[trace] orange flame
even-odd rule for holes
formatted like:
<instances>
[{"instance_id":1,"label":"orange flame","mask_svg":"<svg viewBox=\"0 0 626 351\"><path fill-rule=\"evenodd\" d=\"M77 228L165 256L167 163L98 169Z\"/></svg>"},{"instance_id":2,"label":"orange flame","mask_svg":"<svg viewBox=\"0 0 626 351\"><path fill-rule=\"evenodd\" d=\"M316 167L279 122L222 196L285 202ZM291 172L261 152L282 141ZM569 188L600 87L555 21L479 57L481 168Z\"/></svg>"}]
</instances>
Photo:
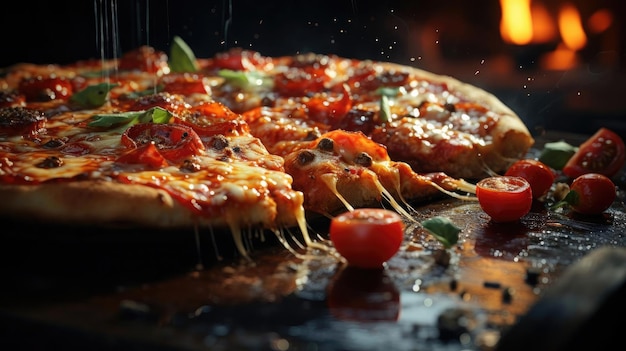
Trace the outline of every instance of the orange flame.
<instances>
[{"instance_id":1,"label":"orange flame","mask_svg":"<svg viewBox=\"0 0 626 351\"><path fill-rule=\"evenodd\" d=\"M582 49L586 44L587 40L581 21L580 15L576 7L570 4L564 4L559 11L559 20L558 18L559 30L564 44L569 48L575 51Z\"/></svg>"},{"instance_id":2,"label":"orange flame","mask_svg":"<svg viewBox=\"0 0 626 351\"><path fill-rule=\"evenodd\" d=\"M579 60L577 52L587 45L587 37L582 26L582 22L579 12L573 5L567 3L562 5L559 11L558 22L559 30L562 41L554 51L549 53L544 56L541 63L544 69L563 70L569 69L577 65Z\"/></svg>"},{"instance_id":3,"label":"orange flame","mask_svg":"<svg viewBox=\"0 0 626 351\"><path fill-rule=\"evenodd\" d=\"M522 45L544 43L554 41L557 36L555 25L544 5L540 3L532 3L531 0L500 0L502 15L500 25L500 31L502 39L506 42L517 45Z\"/></svg>"},{"instance_id":4,"label":"orange flame","mask_svg":"<svg viewBox=\"0 0 626 351\"><path fill-rule=\"evenodd\" d=\"M578 51L584 48L587 44L587 37L582 24L582 20L579 12L575 6L569 3L565 3L560 7L557 19L553 19L546 7L539 2L528 0L500 0L502 15L500 25L501 37L505 42L521 46L526 45L556 42L560 35L561 41L555 50L544 55L541 59L541 64L544 69L551 69L562 70L571 68L578 64ZM589 21L593 20L594 28L598 31L605 29L613 21L609 13L599 12Z\"/></svg>"}]
</instances>

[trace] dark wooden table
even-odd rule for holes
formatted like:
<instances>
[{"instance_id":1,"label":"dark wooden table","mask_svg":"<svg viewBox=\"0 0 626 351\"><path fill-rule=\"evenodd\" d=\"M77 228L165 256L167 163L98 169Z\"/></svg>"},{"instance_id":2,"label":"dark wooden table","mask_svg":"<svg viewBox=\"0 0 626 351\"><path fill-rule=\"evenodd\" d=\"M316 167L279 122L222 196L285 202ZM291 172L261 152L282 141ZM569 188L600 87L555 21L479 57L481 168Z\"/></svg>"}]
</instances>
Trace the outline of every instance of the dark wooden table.
<instances>
[{"instance_id":1,"label":"dark wooden table","mask_svg":"<svg viewBox=\"0 0 626 351\"><path fill-rule=\"evenodd\" d=\"M282 247L271 234L253 235L249 241L253 263L240 259L229 234L202 229L196 238L194 230L164 231L133 228L68 227L3 219L0 249L0 271L3 282L0 294L0 347L5 350L83 349L96 350L376 350L495 350L500 339L512 329L551 290L556 291L565 272L599 249L626 249L626 213L623 188L619 187L617 201L604 215L592 218L549 212L540 202L517 224L493 224L475 202L449 199L427 204L414 204L417 221L435 216L447 216L462 229L459 244L447 250L419 226L408 227L406 243L384 270L347 269L330 256L312 251L310 256L297 256ZM624 278L617 274L608 278L612 283L591 288L598 306L582 314L581 319L593 320L602 306L602 317L623 312L624 303L614 299L608 313L605 304L616 288L624 290ZM585 278L579 276L566 297L580 304L590 299ZM324 218L311 221L322 237L328 224ZM597 325L606 325L608 319L602 318Z\"/></svg>"}]
</instances>

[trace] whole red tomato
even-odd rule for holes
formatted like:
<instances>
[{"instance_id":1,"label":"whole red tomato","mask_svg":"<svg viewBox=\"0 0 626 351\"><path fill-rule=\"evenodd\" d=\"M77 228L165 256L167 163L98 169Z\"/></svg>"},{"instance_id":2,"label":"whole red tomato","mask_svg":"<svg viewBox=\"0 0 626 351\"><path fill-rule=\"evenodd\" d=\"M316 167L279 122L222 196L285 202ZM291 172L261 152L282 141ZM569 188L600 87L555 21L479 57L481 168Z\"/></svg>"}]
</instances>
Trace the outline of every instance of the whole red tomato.
<instances>
[{"instance_id":1,"label":"whole red tomato","mask_svg":"<svg viewBox=\"0 0 626 351\"><path fill-rule=\"evenodd\" d=\"M404 222L399 214L390 210L378 208L360 208L340 214L331 220L329 233L330 239L339 254L343 256L351 266L365 268L381 268L382 264L396 254L400 247L404 236Z\"/></svg>"},{"instance_id":2,"label":"whole red tomato","mask_svg":"<svg viewBox=\"0 0 626 351\"><path fill-rule=\"evenodd\" d=\"M529 182L532 190L533 199L539 199L547 193L555 181L555 174L550 167L545 164L544 163L534 159L521 159L512 164L507 170L505 174L507 176L515 176L524 178Z\"/></svg>"},{"instance_id":3,"label":"whole red tomato","mask_svg":"<svg viewBox=\"0 0 626 351\"><path fill-rule=\"evenodd\" d=\"M527 214L531 208L533 200L531 186L529 182L522 177L504 176L495 176L482 179L476 185L476 193L480 206L491 218L492 222L511 222L516 221Z\"/></svg>"},{"instance_id":4,"label":"whole red tomato","mask_svg":"<svg viewBox=\"0 0 626 351\"><path fill-rule=\"evenodd\" d=\"M580 176L573 180L569 191L563 201L573 210L578 213L590 215L601 214L611 206L616 197L616 188L611 179L604 175L596 173L588 173Z\"/></svg>"},{"instance_id":5,"label":"whole red tomato","mask_svg":"<svg viewBox=\"0 0 626 351\"><path fill-rule=\"evenodd\" d=\"M622 167L626 160L626 148L624 142L619 135L606 128L600 128L596 133L580 145L576 153L571 157L563 168L563 174L571 178L575 178L586 173L598 173L610 177L614 176Z\"/></svg>"}]
</instances>

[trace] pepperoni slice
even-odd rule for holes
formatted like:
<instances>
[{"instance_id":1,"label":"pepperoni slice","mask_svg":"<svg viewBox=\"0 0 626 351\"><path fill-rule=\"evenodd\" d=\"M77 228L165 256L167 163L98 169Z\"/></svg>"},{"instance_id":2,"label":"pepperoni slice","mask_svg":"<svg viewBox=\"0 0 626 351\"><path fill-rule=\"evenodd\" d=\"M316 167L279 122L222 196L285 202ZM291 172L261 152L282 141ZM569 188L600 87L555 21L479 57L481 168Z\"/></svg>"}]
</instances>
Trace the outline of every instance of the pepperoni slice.
<instances>
[{"instance_id":1,"label":"pepperoni slice","mask_svg":"<svg viewBox=\"0 0 626 351\"><path fill-rule=\"evenodd\" d=\"M0 135L6 135L10 136L21 135L35 137L45 126L46 120L45 116L38 111L28 109L21 107L6 107L4 108L0 108Z\"/></svg>"}]
</instances>

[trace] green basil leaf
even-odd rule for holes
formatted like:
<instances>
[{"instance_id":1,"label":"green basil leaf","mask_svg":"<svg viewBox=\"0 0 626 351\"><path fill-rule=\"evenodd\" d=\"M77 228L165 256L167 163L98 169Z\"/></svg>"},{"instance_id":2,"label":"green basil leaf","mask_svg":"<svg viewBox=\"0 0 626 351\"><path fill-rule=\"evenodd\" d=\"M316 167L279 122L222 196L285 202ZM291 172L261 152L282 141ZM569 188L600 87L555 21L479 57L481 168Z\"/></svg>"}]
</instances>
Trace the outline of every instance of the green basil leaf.
<instances>
[{"instance_id":1,"label":"green basil leaf","mask_svg":"<svg viewBox=\"0 0 626 351\"><path fill-rule=\"evenodd\" d=\"M99 83L99 84L87 86L86 88L73 94L70 99L71 102L78 104L86 108L93 108L102 106L106 101L108 94L114 87L118 86L118 84L103 83Z\"/></svg>"},{"instance_id":2,"label":"green basil leaf","mask_svg":"<svg viewBox=\"0 0 626 351\"><path fill-rule=\"evenodd\" d=\"M399 87L380 87L376 90L376 94L384 96L393 97L394 97L398 96L400 89Z\"/></svg>"},{"instance_id":3,"label":"green basil leaf","mask_svg":"<svg viewBox=\"0 0 626 351\"><path fill-rule=\"evenodd\" d=\"M387 95L383 94L384 95L381 95L379 106L380 104L380 111L379 115L381 122L385 123L386 122L390 122L391 120L391 115L389 103Z\"/></svg>"},{"instance_id":4,"label":"green basil leaf","mask_svg":"<svg viewBox=\"0 0 626 351\"><path fill-rule=\"evenodd\" d=\"M562 140L556 142L546 143L543 148L538 159L540 161L552 168L556 170L561 170L569 160L577 151L578 147L572 145Z\"/></svg>"},{"instance_id":5,"label":"green basil leaf","mask_svg":"<svg viewBox=\"0 0 626 351\"><path fill-rule=\"evenodd\" d=\"M446 217L434 217L421 222L421 225L435 237L439 241L447 248L450 248L458 242L460 228L455 225L450 219Z\"/></svg>"},{"instance_id":6,"label":"green basil leaf","mask_svg":"<svg viewBox=\"0 0 626 351\"><path fill-rule=\"evenodd\" d=\"M87 124L91 127L109 127L117 125L129 123L137 118L142 112L125 112L127 113L107 114L97 114L92 117L92 121Z\"/></svg>"},{"instance_id":7,"label":"green basil leaf","mask_svg":"<svg viewBox=\"0 0 626 351\"><path fill-rule=\"evenodd\" d=\"M257 71L238 71L226 69L221 69L223 70L218 71L218 76L223 78L230 84L240 88L244 90L250 91L259 88L264 87L271 88L273 85L273 81L266 75L261 72Z\"/></svg>"},{"instance_id":8,"label":"green basil leaf","mask_svg":"<svg viewBox=\"0 0 626 351\"><path fill-rule=\"evenodd\" d=\"M112 114L98 114L93 116L91 121L88 125L92 127L110 127L124 124L147 123L151 122L154 123L168 123L170 119L173 115L167 110L160 107L154 107L147 110L141 111L136 111Z\"/></svg>"},{"instance_id":9,"label":"green basil leaf","mask_svg":"<svg viewBox=\"0 0 626 351\"><path fill-rule=\"evenodd\" d=\"M171 47L170 48L170 52L168 64L172 72L197 72L199 69L196 57L192 50L188 45L182 38L178 36L174 36Z\"/></svg>"},{"instance_id":10,"label":"green basil leaf","mask_svg":"<svg viewBox=\"0 0 626 351\"><path fill-rule=\"evenodd\" d=\"M138 117L139 122L144 123L152 122L153 123L164 124L168 123L171 118L174 115L167 110L160 107L155 107L145 111L143 114Z\"/></svg>"}]
</instances>

